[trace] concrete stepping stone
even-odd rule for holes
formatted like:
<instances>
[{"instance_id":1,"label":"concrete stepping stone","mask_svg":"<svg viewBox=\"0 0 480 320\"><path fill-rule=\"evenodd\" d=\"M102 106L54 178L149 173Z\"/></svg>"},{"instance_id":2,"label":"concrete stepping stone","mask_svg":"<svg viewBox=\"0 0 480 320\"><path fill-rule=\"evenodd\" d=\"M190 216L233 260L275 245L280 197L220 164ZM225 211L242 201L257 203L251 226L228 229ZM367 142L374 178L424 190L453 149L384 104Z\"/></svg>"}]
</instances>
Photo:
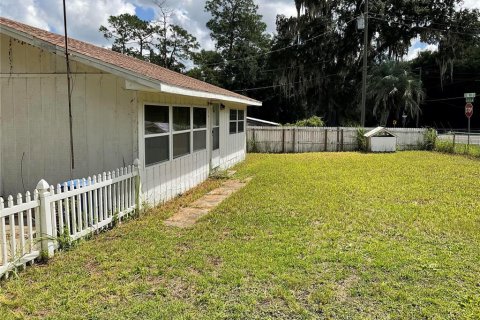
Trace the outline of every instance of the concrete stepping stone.
<instances>
[{"instance_id":1,"label":"concrete stepping stone","mask_svg":"<svg viewBox=\"0 0 480 320\"><path fill-rule=\"evenodd\" d=\"M224 200L237 191L244 187L251 179L250 177L244 181L232 180L225 181L220 187L211 191L199 199L190 204L189 207L182 208L171 217L164 222L167 226L183 228L188 228L193 226L199 219L207 214Z\"/></svg>"}]
</instances>

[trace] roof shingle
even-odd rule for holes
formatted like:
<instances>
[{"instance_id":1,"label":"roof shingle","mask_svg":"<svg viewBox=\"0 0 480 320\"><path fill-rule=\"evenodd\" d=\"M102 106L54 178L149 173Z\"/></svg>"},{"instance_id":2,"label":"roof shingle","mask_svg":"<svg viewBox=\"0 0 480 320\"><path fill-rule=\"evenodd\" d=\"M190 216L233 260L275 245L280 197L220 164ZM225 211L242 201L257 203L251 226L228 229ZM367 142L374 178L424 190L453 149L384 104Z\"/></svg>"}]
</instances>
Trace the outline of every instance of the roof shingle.
<instances>
[{"instance_id":1,"label":"roof shingle","mask_svg":"<svg viewBox=\"0 0 480 320\"><path fill-rule=\"evenodd\" d=\"M148 62L144 61L107 49L96 46L76 39L68 38L69 51L74 52L129 71L162 83L182 88L246 100L250 101L254 103L259 103L256 100L207 83L176 72ZM32 37L59 47L64 48L64 36L53 33L2 17L0 17L0 27L4 26L25 34Z\"/></svg>"}]
</instances>

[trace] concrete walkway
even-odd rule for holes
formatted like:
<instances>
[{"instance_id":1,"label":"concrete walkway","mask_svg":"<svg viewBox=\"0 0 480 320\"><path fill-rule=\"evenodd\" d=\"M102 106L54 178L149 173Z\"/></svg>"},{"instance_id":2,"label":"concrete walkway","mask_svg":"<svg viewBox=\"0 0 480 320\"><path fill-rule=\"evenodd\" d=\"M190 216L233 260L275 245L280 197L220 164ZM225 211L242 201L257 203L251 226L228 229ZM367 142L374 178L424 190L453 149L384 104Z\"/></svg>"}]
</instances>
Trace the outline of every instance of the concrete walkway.
<instances>
[{"instance_id":1,"label":"concrete walkway","mask_svg":"<svg viewBox=\"0 0 480 320\"><path fill-rule=\"evenodd\" d=\"M188 228L193 226L197 221L199 219L207 214L232 194L244 187L252 178L248 178L243 181L235 180L230 180L226 181L218 188L211 191L199 199L192 203L187 207L181 209L171 217L163 222L168 226L183 228Z\"/></svg>"}]
</instances>

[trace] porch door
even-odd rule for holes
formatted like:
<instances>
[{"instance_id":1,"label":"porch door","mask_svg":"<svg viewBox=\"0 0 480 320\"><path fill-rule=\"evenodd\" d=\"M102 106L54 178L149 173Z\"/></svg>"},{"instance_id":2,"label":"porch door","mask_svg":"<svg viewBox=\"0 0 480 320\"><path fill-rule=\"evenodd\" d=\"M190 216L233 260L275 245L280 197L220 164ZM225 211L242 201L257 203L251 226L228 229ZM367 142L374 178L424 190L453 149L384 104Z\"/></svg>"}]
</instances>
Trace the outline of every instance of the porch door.
<instances>
[{"instance_id":1,"label":"porch door","mask_svg":"<svg viewBox=\"0 0 480 320\"><path fill-rule=\"evenodd\" d=\"M210 165L211 169L214 169L220 165L220 110L219 105L215 103L212 107L211 125L212 130L211 131L211 145L210 143L212 149L210 155L211 153Z\"/></svg>"}]
</instances>

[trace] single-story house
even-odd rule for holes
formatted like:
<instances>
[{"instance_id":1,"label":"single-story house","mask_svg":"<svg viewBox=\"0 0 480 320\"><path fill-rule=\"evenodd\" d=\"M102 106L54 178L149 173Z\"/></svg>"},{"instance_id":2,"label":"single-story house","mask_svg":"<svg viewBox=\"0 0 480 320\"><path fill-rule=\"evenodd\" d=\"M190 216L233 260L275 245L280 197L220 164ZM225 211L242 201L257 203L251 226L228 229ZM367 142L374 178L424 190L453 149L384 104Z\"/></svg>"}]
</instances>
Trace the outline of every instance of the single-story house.
<instances>
[{"instance_id":1,"label":"single-story house","mask_svg":"<svg viewBox=\"0 0 480 320\"><path fill-rule=\"evenodd\" d=\"M1 71L0 142L0 197L34 189L40 179L44 179L51 185L94 175L128 165L139 159L143 194L148 203L157 204L185 191L205 180L213 170L228 168L244 159L246 152L245 122L247 106L261 106L261 102L126 55L70 38L68 40L72 79L72 105L74 168L71 168L68 97L64 37L56 34L4 18L0 18L0 67Z\"/></svg>"}]
</instances>

